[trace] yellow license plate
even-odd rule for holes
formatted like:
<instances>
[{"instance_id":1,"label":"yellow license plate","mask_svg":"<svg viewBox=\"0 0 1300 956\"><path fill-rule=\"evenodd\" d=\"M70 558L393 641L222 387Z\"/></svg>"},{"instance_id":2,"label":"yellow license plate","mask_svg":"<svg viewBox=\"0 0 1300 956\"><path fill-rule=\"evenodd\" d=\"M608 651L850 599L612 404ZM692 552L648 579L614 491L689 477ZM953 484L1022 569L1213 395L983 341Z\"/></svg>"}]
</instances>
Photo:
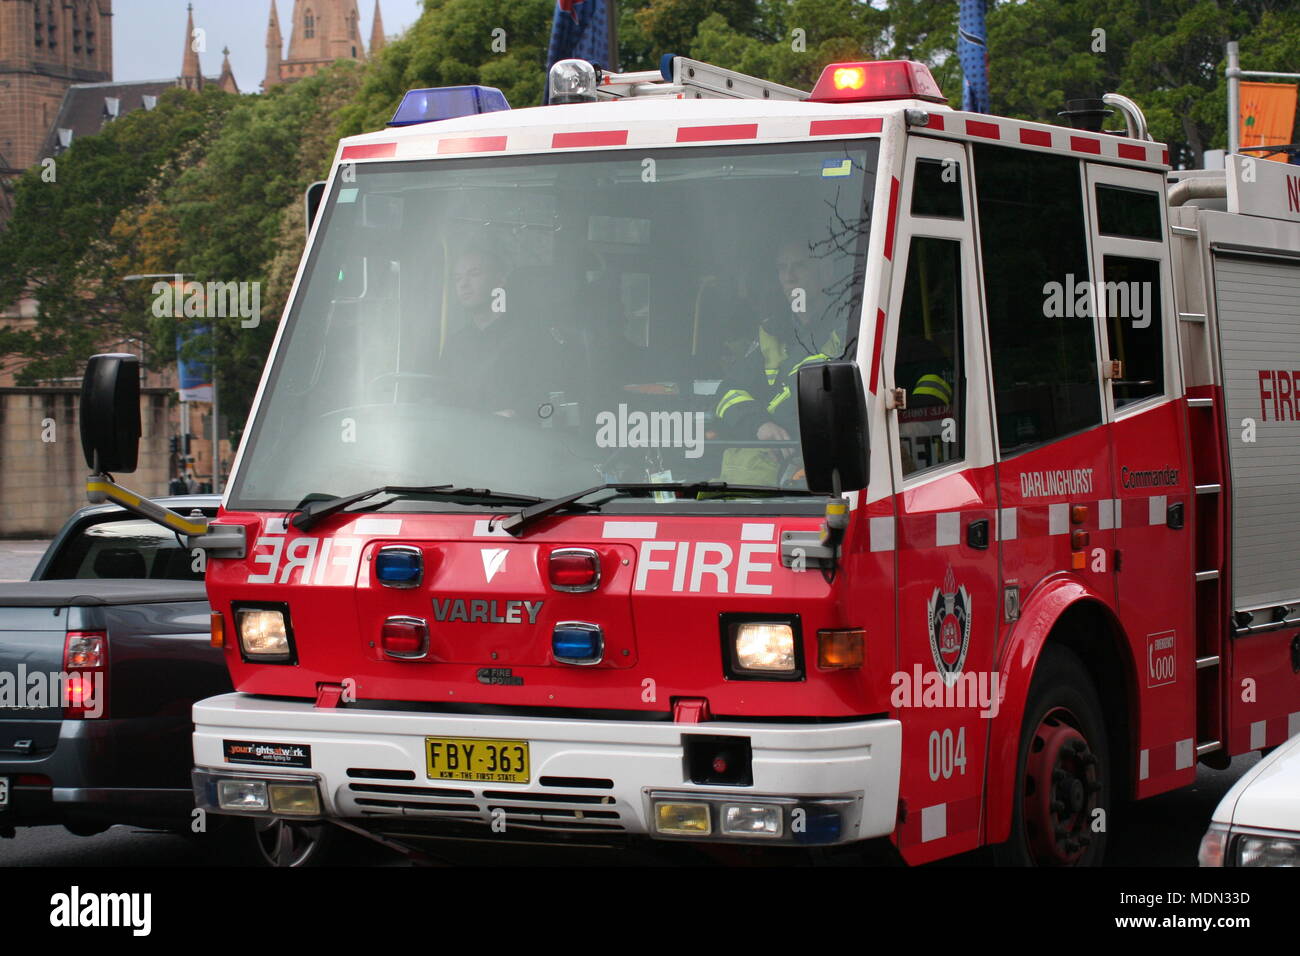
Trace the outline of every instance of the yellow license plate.
<instances>
[{"instance_id":1,"label":"yellow license plate","mask_svg":"<svg viewBox=\"0 0 1300 956\"><path fill-rule=\"evenodd\" d=\"M426 742L426 757L428 777L434 779L508 783L530 783L529 746L528 741L475 738L447 738L427 737Z\"/></svg>"}]
</instances>

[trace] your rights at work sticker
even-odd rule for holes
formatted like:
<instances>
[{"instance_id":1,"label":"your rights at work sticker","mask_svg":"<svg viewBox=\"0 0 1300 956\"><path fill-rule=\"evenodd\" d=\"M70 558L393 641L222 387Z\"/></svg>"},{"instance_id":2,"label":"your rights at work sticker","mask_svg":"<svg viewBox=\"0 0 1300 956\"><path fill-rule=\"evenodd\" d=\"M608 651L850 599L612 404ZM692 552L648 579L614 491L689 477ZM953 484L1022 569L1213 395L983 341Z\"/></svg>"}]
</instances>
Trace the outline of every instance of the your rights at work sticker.
<instances>
[{"instance_id":1,"label":"your rights at work sticker","mask_svg":"<svg viewBox=\"0 0 1300 956\"><path fill-rule=\"evenodd\" d=\"M225 760L231 763L238 763L305 768L311 767L311 749L309 745L223 740L223 749Z\"/></svg>"}]
</instances>

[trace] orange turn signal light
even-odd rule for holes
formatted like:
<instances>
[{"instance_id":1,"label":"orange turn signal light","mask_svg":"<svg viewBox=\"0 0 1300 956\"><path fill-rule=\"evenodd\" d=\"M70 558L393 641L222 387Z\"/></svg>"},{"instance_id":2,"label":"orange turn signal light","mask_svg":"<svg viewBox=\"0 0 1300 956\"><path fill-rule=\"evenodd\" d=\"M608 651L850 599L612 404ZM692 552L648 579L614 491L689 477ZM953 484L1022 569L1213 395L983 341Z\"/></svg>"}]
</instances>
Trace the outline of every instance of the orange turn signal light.
<instances>
[{"instance_id":1,"label":"orange turn signal light","mask_svg":"<svg viewBox=\"0 0 1300 956\"><path fill-rule=\"evenodd\" d=\"M212 612L210 616L210 632L211 636L210 641L212 647L224 647L224 622L223 615L219 612Z\"/></svg>"},{"instance_id":2,"label":"orange turn signal light","mask_svg":"<svg viewBox=\"0 0 1300 956\"><path fill-rule=\"evenodd\" d=\"M1072 570L1081 570L1085 569L1087 556L1085 552L1081 551L1072 552Z\"/></svg>"},{"instance_id":3,"label":"orange turn signal light","mask_svg":"<svg viewBox=\"0 0 1300 956\"><path fill-rule=\"evenodd\" d=\"M1076 505L1071 507L1071 523L1076 524L1082 524L1086 522L1088 515L1088 506L1084 505Z\"/></svg>"},{"instance_id":4,"label":"orange turn signal light","mask_svg":"<svg viewBox=\"0 0 1300 956\"><path fill-rule=\"evenodd\" d=\"M818 651L819 667L823 669L845 669L862 667L864 662L864 650L865 630L860 628L850 629L827 629L818 631Z\"/></svg>"},{"instance_id":5,"label":"orange turn signal light","mask_svg":"<svg viewBox=\"0 0 1300 956\"><path fill-rule=\"evenodd\" d=\"M1081 551L1087 548L1090 542L1090 536L1087 531L1079 530L1074 530L1071 535L1071 546L1073 551Z\"/></svg>"}]
</instances>

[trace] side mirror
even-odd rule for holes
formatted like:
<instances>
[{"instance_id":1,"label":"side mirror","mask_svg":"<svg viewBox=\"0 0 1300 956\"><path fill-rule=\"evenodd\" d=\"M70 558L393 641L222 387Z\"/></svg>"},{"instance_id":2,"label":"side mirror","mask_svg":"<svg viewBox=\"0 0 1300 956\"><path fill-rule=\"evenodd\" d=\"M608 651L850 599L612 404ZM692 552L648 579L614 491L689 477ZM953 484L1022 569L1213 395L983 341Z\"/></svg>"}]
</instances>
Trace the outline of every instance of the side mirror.
<instances>
[{"instance_id":1,"label":"side mirror","mask_svg":"<svg viewBox=\"0 0 1300 956\"><path fill-rule=\"evenodd\" d=\"M308 236L322 203L327 185L326 181L318 181L311 184L304 193L305 211L305 229Z\"/></svg>"},{"instance_id":2,"label":"side mirror","mask_svg":"<svg viewBox=\"0 0 1300 956\"><path fill-rule=\"evenodd\" d=\"M141 432L139 359L135 355L112 353L91 356L83 378L80 405L80 436L86 463L93 472L132 472L137 468L138 448Z\"/></svg>"},{"instance_id":3,"label":"side mirror","mask_svg":"<svg viewBox=\"0 0 1300 956\"><path fill-rule=\"evenodd\" d=\"M808 488L814 492L837 494L843 491L859 490L867 486L869 474L869 453L866 403L862 376L855 362L835 361L804 366L797 375L798 413L801 446Z\"/></svg>"}]
</instances>

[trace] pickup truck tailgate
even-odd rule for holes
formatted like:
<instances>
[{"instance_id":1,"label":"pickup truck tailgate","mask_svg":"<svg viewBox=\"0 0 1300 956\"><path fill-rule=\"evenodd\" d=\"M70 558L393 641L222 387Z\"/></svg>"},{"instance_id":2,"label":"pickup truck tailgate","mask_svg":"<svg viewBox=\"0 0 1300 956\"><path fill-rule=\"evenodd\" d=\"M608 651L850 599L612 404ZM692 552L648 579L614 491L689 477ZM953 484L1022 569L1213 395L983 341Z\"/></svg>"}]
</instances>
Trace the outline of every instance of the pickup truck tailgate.
<instances>
[{"instance_id":1,"label":"pickup truck tailgate","mask_svg":"<svg viewBox=\"0 0 1300 956\"><path fill-rule=\"evenodd\" d=\"M37 581L0 585L0 760L10 756L38 756L56 747L62 715L64 646L68 630L107 630L115 607L182 602L205 602L206 596L202 582L151 581L130 579Z\"/></svg>"}]
</instances>

